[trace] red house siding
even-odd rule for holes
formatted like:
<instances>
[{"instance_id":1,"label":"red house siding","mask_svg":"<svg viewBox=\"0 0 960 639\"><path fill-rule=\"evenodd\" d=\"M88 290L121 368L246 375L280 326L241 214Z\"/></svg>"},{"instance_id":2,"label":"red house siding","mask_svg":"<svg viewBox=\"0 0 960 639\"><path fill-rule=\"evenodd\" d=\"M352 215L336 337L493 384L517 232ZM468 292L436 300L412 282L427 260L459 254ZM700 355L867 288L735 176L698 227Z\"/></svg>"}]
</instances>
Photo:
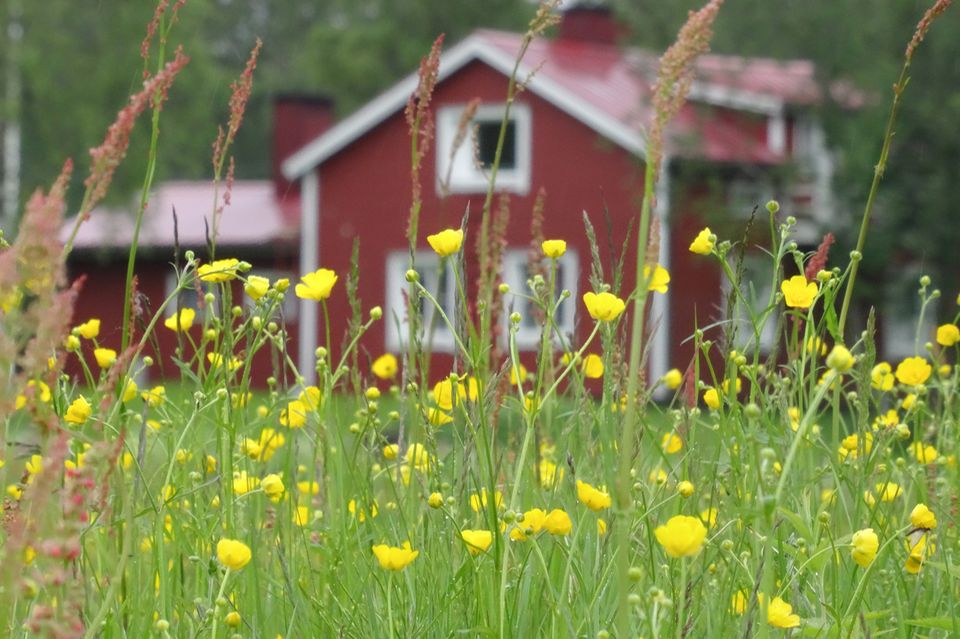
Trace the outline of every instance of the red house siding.
<instances>
[{"instance_id":1,"label":"red house siding","mask_svg":"<svg viewBox=\"0 0 960 639\"><path fill-rule=\"evenodd\" d=\"M122 339L122 321L126 260L113 255L100 259L74 255L69 264L71 280L85 275L84 284L75 306L73 320L75 325L92 318L101 319L101 327L98 344L119 351ZM136 271L139 292L148 300L151 317L156 312L167 296L166 282L173 269L169 261L156 257L138 260ZM162 320L173 313L172 307L165 312L154 332L159 346L159 355L151 340L142 353L153 356L157 363L145 371L145 377L152 383L179 378L180 374L172 360L177 344L176 334L163 326ZM289 256L245 256L239 253L224 252L245 259L254 265L253 274L266 268L287 271L292 274L290 296L295 278L296 270ZM255 356L251 378L255 386L263 387L268 376L275 374L269 350L265 348ZM289 353L296 353L298 322L287 320L286 325L290 337L287 342ZM69 355L65 372L79 380L83 380L83 371L74 355ZM84 356L96 376L92 344L82 339ZM245 304L242 287L237 281L233 289L233 304ZM200 317L191 330L195 340L200 340ZM139 323L136 332L137 340L143 334Z\"/></svg>"},{"instance_id":2,"label":"red house siding","mask_svg":"<svg viewBox=\"0 0 960 639\"><path fill-rule=\"evenodd\" d=\"M642 162L623 149L600 138L593 130L534 94L522 93L517 100L528 105L532 115L532 174L529 194L511 197L508 245L523 248L530 242L530 217L537 191L542 187L547 193L544 232L547 237L565 239L579 257L581 269L576 304L579 340L585 339L592 325L579 298L589 287L590 252L582 221L582 211L587 211L596 229L609 278L609 258L603 209L609 210L612 225L610 235L615 250L619 252L631 218L638 214L643 184ZM365 307L385 303L386 254L406 247L405 234L411 193L408 132L402 115L398 112L319 167L320 212L319 265L344 274L348 269L352 238L360 236L361 271L360 292ZM419 227L420 246L429 251L425 236L444 228L459 226L462 215L469 205L471 230L478 224L485 194L456 195L440 200L435 187L436 154L432 148L423 163L424 204ZM439 85L432 105L465 104L477 96L486 104L501 104L507 91L507 78L483 64L475 61ZM669 294L672 304L671 317L680 318L694 300L717 300L715 279L703 277L704 268L687 269L685 237L689 234L685 226L673 241L680 269ZM348 301L342 289L328 301L333 335L342 334L349 312ZM382 321L365 338L364 345L374 356L385 349L385 333ZM689 335L690 322L685 320L669 327L673 336ZM681 361L680 339L672 338L671 362ZM438 358L434 368L439 372L449 365L449 358ZM633 278L626 277L624 291L632 290ZM634 251L629 252L626 265L635 264ZM471 249L476 236L466 239ZM677 297L691 301L677 303Z\"/></svg>"}]
</instances>

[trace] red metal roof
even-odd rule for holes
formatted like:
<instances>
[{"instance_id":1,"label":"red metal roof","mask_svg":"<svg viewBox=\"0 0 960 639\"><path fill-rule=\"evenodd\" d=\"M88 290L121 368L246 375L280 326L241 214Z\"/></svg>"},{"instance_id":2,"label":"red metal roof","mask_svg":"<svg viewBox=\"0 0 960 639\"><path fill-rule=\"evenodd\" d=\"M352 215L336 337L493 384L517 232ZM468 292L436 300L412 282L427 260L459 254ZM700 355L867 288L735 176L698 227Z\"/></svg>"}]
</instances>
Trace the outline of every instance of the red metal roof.
<instances>
[{"instance_id":1,"label":"red metal roof","mask_svg":"<svg viewBox=\"0 0 960 639\"><path fill-rule=\"evenodd\" d=\"M737 122L723 115L720 109L767 116L780 112L785 106L810 106L822 101L822 93L815 77L813 63L803 60L782 61L718 55L703 55L698 60L689 101L671 125L668 146L672 154L715 161L766 164L783 162L787 158L752 139L744 138ZM616 121L642 132L650 120L650 98L658 61L657 55L637 49L626 49L601 43L556 39L552 40L540 39L531 43L524 59L524 66L588 102ZM523 35L482 29L475 36L505 55L515 57L521 45ZM717 106L720 117L702 117L702 104Z\"/></svg>"},{"instance_id":2,"label":"red metal roof","mask_svg":"<svg viewBox=\"0 0 960 639\"><path fill-rule=\"evenodd\" d=\"M272 181L236 181L232 187L230 204L223 211L219 228L218 244L222 246L245 247L297 238L299 226L299 196L289 197L278 203ZM207 225L211 225L214 206L214 183L207 181L172 181L161 184L151 196L141 228L139 245L145 247L172 247L174 242L173 210L176 209L179 244L184 247L200 247L206 244ZM129 209L98 207L92 212L90 219L81 226L74 245L78 249L98 249L127 248L133 236L135 204ZM65 242L74 228L75 219L66 220L59 236Z\"/></svg>"}]
</instances>

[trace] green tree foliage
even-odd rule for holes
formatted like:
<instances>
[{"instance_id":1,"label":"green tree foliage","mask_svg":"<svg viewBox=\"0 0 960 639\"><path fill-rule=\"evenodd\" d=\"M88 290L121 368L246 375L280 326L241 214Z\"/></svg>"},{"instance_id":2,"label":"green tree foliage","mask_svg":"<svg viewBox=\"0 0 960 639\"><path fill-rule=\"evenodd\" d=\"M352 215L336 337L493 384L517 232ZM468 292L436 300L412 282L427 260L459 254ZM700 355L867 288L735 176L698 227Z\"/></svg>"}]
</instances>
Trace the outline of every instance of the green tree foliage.
<instances>
[{"instance_id":1,"label":"green tree foliage","mask_svg":"<svg viewBox=\"0 0 960 639\"><path fill-rule=\"evenodd\" d=\"M170 45L182 44L193 61L180 76L165 110L158 179L198 179L210 175L210 149L218 123L226 120L229 83L239 72L257 35L265 41L246 122L235 144L238 177L264 177L269 171L270 96L278 91L318 92L333 96L342 117L412 70L438 33L446 33L449 45L479 26L522 30L535 8L530 0L189 0ZM825 87L842 80L866 95L866 105L852 112L827 101L820 114L839 153L837 188L843 202L837 226L855 226L880 145L892 85L901 63L904 45L929 2L925 0L777 0L728 0L717 22L713 51L738 55L813 59ZM153 10L153 2L47 0L24 3L23 194L50 181L68 155L77 161L79 181L87 164L87 150L99 143L107 126L141 80L137 57L145 26ZM960 114L960 55L960 12L951 9L934 27L915 62L866 255L864 292L886 281L908 254L916 256L944 287L959 286L960 254L955 248L960 232L952 220L960 136L950 134ZM654 51L665 48L689 9L702 5L701 0L612 0L615 10L631 26L632 42ZM118 174L113 198L125 202L141 181L146 126L135 133L128 162Z\"/></svg>"},{"instance_id":2,"label":"green tree foliage","mask_svg":"<svg viewBox=\"0 0 960 639\"><path fill-rule=\"evenodd\" d=\"M718 53L779 58L805 58L813 60L824 88L841 83L858 88L865 98L865 105L852 111L828 100L822 107L820 115L838 159L835 187L840 203L834 230L840 229L841 245L833 250L842 252L852 247L880 148L892 96L891 89L902 66L904 49L924 11L933 4L932 0L896 0L880 3L869 0L728 0L719 16L712 50ZM890 284L904 273L904 263L917 261L949 298L939 309L952 316L953 301L960 285L959 227L954 223L960 137L954 133L960 113L960 15L955 6L937 21L915 57L880 195L857 290L863 304L879 304ZM657 51L665 47L688 10L703 4L697 0L679 0L671 2L622 0L617 3L618 12L631 24L634 42ZM916 291L916 277L897 288Z\"/></svg>"}]
</instances>

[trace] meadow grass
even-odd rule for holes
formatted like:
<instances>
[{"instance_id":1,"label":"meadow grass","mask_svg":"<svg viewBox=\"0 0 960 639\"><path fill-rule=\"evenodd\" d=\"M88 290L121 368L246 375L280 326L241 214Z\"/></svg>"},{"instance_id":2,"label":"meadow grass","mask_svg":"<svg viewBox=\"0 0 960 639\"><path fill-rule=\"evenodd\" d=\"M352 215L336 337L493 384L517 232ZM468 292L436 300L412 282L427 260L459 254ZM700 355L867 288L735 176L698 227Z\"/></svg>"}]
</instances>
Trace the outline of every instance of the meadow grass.
<instances>
[{"instance_id":1,"label":"meadow grass","mask_svg":"<svg viewBox=\"0 0 960 639\"><path fill-rule=\"evenodd\" d=\"M100 343L98 321L68 324L71 294L61 270L69 250L48 242L64 211L63 180L30 204L19 236L0 256L3 381L0 480L5 492L0 544L0 633L12 637L702 637L959 637L956 528L959 314L927 336L918 331L915 356L889 363L877 359L872 318L855 338L843 332L859 252L834 266L825 249L804 255L793 239L796 223L767 202L770 298L757 301L737 273L738 242L704 231L691 239L690 251L715 262L731 285L730 317L747 316L748 327L725 321L691 336L697 353L687 370L646 378L644 314L649 296L676 294L654 259L650 222L658 165L647 168L634 274L617 271L578 301L553 287L564 238L531 237L539 256L525 291L512 291L498 281L501 222L494 207L495 170L476 239L459 229L419 231L419 165L431 140L429 102L436 80L440 41L421 66L421 83L408 108L414 187L410 213L409 318L404 351L367 361L358 350L371 326L387 319L380 308L355 309L341 350L327 333L311 364L318 380L309 386L287 351L280 307L289 294L319 305L358 286L364 273L317 270L296 283L261 278L256 266L215 254L215 235L206 261L189 251L176 259L179 288L204 288L209 313L176 308L175 292L139 332L126 329L119 353ZM664 130L684 98L692 62L709 44L710 27L721 3L715 0L692 16L662 64L648 158L657 158ZM542 331L535 367L523 368L515 339L521 318L509 317L505 348L497 349L496 313L519 295L530 298ZM458 278L457 318L448 317L419 277L414 250L425 239ZM155 156L162 98L176 74L161 43L148 64L157 71L118 122L151 107ZM430 370L432 328L421 324L420 305L431 305L456 336L455 370ZM231 100L232 117L214 153L218 181L223 175L249 90L258 44ZM155 331L176 331L175 379L136 386L156 365L146 349ZM122 135L112 128L83 201L89 211L124 151ZM560 304L575 305L590 334L582 343L560 333L556 317ZM479 247L476 299L466 299L466 245L473 238ZM529 44L555 21L555 4L541 5L524 39ZM160 3L154 28L166 42L176 9ZM254 358L268 352L277 364L269 379L254 378ZM926 313L941 295L926 277L917 283ZM768 322L778 326L773 350L754 347ZM917 42L949 2L940 1L919 24ZM77 380L61 372L69 360L84 370ZM884 141L885 157L894 128L896 103ZM133 281L129 276L126 316L132 316ZM592 273L612 272L595 254ZM804 275L786 277L785 262ZM509 96L523 88L514 76ZM153 182L151 161L143 191Z\"/></svg>"}]
</instances>

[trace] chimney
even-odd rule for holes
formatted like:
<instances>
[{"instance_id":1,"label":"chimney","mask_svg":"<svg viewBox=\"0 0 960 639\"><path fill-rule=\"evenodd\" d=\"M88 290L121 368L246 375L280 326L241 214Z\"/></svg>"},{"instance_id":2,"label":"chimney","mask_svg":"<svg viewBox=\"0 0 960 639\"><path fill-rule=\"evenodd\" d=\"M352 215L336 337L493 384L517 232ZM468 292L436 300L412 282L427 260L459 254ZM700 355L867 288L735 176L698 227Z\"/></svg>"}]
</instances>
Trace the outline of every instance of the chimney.
<instances>
[{"instance_id":1,"label":"chimney","mask_svg":"<svg viewBox=\"0 0 960 639\"><path fill-rule=\"evenodd\" d=\"M281 166L284 161L330 128L334 121L333 100L327 96L299 94L278 94L273 99L272 176L276 193L279 199L287 194L293 185L282 176Z\"/></svg>"},{"instance_id":2,"label":"chimney","mask_svg":"<svg viewBox=\"0 0 960 639\"><path fill-rule=\"evenodd\" d=\"M626 34L626 28L614 18L613 12L607 2L595 0L587 0L572 3L564 10L560 24L558 40L610 45L615 46Z\"/></svg>"}]
</instances>

